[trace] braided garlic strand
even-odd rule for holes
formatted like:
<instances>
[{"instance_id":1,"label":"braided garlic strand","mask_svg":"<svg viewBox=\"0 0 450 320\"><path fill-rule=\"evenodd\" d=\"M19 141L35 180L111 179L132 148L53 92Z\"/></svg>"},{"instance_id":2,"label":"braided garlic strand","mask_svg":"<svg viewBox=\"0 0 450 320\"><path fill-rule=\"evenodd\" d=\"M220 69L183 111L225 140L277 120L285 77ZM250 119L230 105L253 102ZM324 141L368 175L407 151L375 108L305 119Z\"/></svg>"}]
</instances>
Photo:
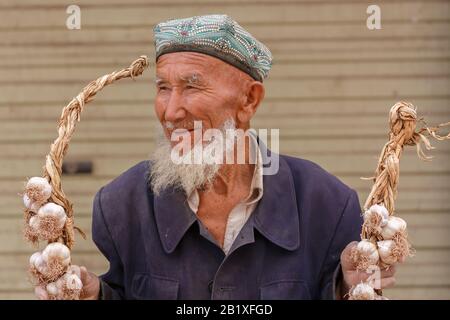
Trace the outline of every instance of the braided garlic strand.
<instances>
[{"instance_id":1,"label":"braided garlic strand","mask_svg":"<svg viewBox=\"0 0 450 320\"><path fill-rule=\"evenodd\" d=\"M148 65L148 60L146 56L141 56L126 68L103 76L89 83L62 111L58 126L58 136L52 144L43 169L43 177L32 177L26 184L23 199L25 207L25 226L24 231L26 240L36 245L40 241L47 241L47 246L42 252L38 251L31 256L29 270L34 286L40 286L46 290L50 299L79 299L82 289L80 268L71 264L70 252L74 244L74 229L77 229L84 238L84 233L78 228L74 226L74 221L72 204L67 198L62 189L61 180L63 159L69 147L69 143L81 114L86 104L94 99L96 94L106 86L111 84L118 80L125 78L140 76Z\"/></svg>"},{"instance_id":2,"label":"braided garlic strand","mask_svg":"<svg viewBox=\"0 0 450 320\"><path fill-rule=\"evenodd\" d=\"M440 136L436 133L441 127L450 125L450 121L433 128L425 127L416 132L417 118L416 108L410 103L402 101L395 104L391 109L389 115L389 122L390 126L389 141L383 146L373 180L374 184L364 206L364 221L361 236L361 240L351 253L353 262L358 270L370 272L374 267L385 268L405 259L413 253L407 234L407 223L401 218L394 216L399 178L399 166L401 154L405 145L416 146L417 152L420 159L429 161L432 157L426 156L422 149L421 144L422 142L429 151L432 147L427 136L430 136L438 140L445 140L450 139L450 133L446 136ZM349 298L353 300L378 300L387 298L381 296L381 290L373 287L373 283L366 282L359 284L350 290Z\"/></svg>"}]
</instances>

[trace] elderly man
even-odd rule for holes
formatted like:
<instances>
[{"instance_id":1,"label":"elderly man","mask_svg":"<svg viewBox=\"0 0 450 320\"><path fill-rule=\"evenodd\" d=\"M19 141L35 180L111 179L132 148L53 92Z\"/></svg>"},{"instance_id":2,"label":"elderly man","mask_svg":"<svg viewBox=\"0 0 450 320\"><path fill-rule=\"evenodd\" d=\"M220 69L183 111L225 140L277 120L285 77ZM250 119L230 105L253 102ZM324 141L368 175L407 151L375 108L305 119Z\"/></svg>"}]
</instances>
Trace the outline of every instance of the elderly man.
<instances>
[{"instance_id":1,"label":"elderly man","mask_svg":"<svg viewBox=\"0 0 450 320\"><path fill-rule=\"evenodd\" d=\"M180 155L185 161L197 152L196 146L209 144L193 137L213 128L225 132L249 129L251 120L263 100L265 92L263 82L272 64L270 51L230 18L224 15L211 15L164 22L154 27L156 47L156 85L155 112L163 128L162 137L151 160L139 163L102 188L95 197L93 215L93 239L110 264L110 270L99 278L82 267L83 299L323 299L344 298L350 288L370 275L356 271L350 259L351 242L359 238L361 226L361 212L356 192L312 162L287 156L268 154L278 157L278 171L274 174L264 174L264 165L267 155L258 136L246 135L242 145L233 139L234 149L225 148L221 156L230 155L233 161L241 151L244 155L242 164L235 161L219 163L175 163L173 151L180 139L188 137L192 150ZM381 271L383 288L393 284L394 268ZM250 156L254 146L256 156Z\"/></svg>"}]
</instances>

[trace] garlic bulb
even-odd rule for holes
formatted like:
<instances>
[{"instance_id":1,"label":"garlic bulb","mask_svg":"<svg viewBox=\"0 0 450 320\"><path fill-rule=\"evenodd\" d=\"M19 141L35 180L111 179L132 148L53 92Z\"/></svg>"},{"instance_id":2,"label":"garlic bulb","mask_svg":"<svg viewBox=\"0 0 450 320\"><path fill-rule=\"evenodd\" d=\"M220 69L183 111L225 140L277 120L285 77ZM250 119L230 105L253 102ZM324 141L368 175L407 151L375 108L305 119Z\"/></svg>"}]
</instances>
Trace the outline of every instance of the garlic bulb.
<instances>
[{"instance_id":1,"label":"garlic bulb","mask_svg":"<svg viewBox=\"0 0 450 320\"><path fill-rule=\"evenodd\" d=\"M377 265L379 258L378 250L376 245L368 240L363 239L358 243L356 247L353 248L351 256L352 256L352 259L357 266L358 270L366 270L369 266L373 265Z\"/></svg>"},{"instance_id":2,"label":"garlic bulb","mask_svg":"<svg viewBox=\"0 0 450 320\"><path fill-rule=\"evenodd\" d=\"M39 217L37 216L32 216L29 221L29 225L32 229L37 230L39 229Z\"/></svg>"},{"instance_id":3,"label":"garlic bulb","mask_svg":"<svg viewBox=\"0 0 450 320\"><path fill-rule=\"evenodd\" d=\"M350 300L374 300L376 296L376 294L374 290L369 284L365 283L360 283L351 291L350 296Z\"/></svg>"},{"instance_id":4,"label":"garlic bulb","mask_svg":"<svg viewBox=\"0 0 450 320\"><path fill-rule=\"evenodd\" d=\"M81 279L81 271L79 266L75 265L70 265L67 270L66 273L67 274L73 274L77 276Z\"/></svg>"},{"instance_id":5,"label":"garlic bulb","mask_svg":"<svg viewBox=\"0 0 450 320\"><path fill-rule=\"evenodd\" d=\"M42 206L38 211L38 217L41 219L48 218L57 220L56 221L56 227L60 229L64 227L66 220L67 216L65 212L63 207L54 203L50 202Z\"/></svg>"},{"instance_id":6,"label":"garlic bulb","mask_svg":"<svg viewBox=\"0 0 450 320\"><path fill-rule=\"evenodd\" d=\"M41 253L40 252L36 252L32 254L29 259L30 266L35 266L37 262L37 261L42 259Z\"/></svg>"},{"instance_id":7,"label":"garlic bulb","mask_svg":"<svg viewBox=\"0 0 450 320\"><path fill-rule=\"evenodd\" d=\"M30 267L35 268L39 273L43 274L47 272L47 267L46 263L43 258L41 252L36 252L29 258Z\"/></svg>"},{"instance_id":8,"label":"garlic bulb","mask_svg":"<svg viewBox=\"0 0 450 320\"><path fill-rule=\"evenodd\" d=\"M37 213L40 207L40 204L32 201L25 193L23 196L23 200L24 206L30 210L32 212Z\"/></svg>"},{"instance_id":9,"label":"garlic bulb","mask_svg":"<svg viewBox=\"0 0 450 320\"><path fill-rule=\"evenodd\" d=\"M391 265L397 262L399 258L394 252L396 245L395 241L391 240L383 240L385 241L381 241L377 242L379 255L382 262L388 265Z\"/></svg>"},{"instance_id":10,"label":"garlic bulb","mask_svg":"<svg viewBox=\"0 0 450 320\"><path fill-rule=\"evenodd\" d=\"M70 251L67 246L63 244L58 242L54 242L47 245L47 247L43 250L42 255L43 260L47 263L54 259L59 261L64 266L68 266L70 263Z\"/></svg>"},{"instance_id":11,"label":"garlic bulb","mask_svg":"<svg viewBox=\"0 0 450 320\"><path fill-rule=\"evenodd\" d=\"M26 234L27 238L31 241L35 238L42 240L46 240L50 242L55 241L62 236L63 229L67 219L67 216L64 210L64 208L54 203L51 202L44 205L39 209L37 214L31 217L28 223L30 227L29 234Z\"/></svg>"},{"instance_id":12,"label":"garlic bulb","mask_svg":"<svg viewBox=\"0 0 450 320\"><path fill-rule=\"evenodd\" d=\"M30 273L40 284L54 282L58 280L66 271L70 263L70 250L63 244L56 242L47 245L43 252L35 252L30 258ZM50 289L54 289L51 286Z\"/></svg>"},{"instance_id":13,"label":"garlic bulb","mask_svg":"<svg viewBox=\"0 0 450 320\"><path fill-rule=\"evenodd\" d=\"M60 291L61 287L60 286L59 287L57 282L52 282L48 284L47 283L46 289L47 293L51 296L57 297L58 296L61 294Z\"/></svg>"},{"instance_id":14,"label":"garlic bulb","mask_svg":"<svg viewBox=\"0 0 450 320\"><path fill-rule=\"evenodd\" d=\"M40 177L33 177L28 180L25 189L25 193L28 197L32 203L36 203L41 204L46 202L51 196L52 188L47 179Z\"/></svg>"},{"instance_id":15,"label":"garlic bulb","mask_svg":"<svg viewBox=\"0 0 450 320\"><path fill-rule=\"evenodd\" d=\"M55 281L47 284L46 289L50 299L58 300L65 299L74 299L78 298L81 291L81 287L79 290L76 286L78 283L76 279L72 281L68 281L69 274L66 273L61 277ZM68 288L70 286L75 289ZM71 282L76 282L75 285ZM74 277L78 277L75 274Z\"/></svg>"},{"instance_id":16,"label":"garlic bulb","mask_svg":"<svg viewBox=\"0 0 450 320\"><path fill-rule=\"evenodd\" d=\"M381 235L385 240L389 240L394 238L396 234L404 233L406 230L407 225L405 221L402 219L398 217L390 216L387 223L381 230Z\"/></svg>"},{"instance_id":17,"label":"garlic bulb","mask_svg":"<svg viewBox=\"0 0 450 320\"><path fill-rule=\"evenodd\" d=\"M370 207L364 214L364 219L366 224L373 226L375 228L383 227L387 224L389 216L389 213L387 209L382 205L375 204Z\"/></svg>"},{"instance_id":18,"label":"garlic bulb","mask_svg":"<svg viewBox=\"0 0 450 320\"><path fill-rule=\"evenodd\" d=\"M67 289L72 290L77 290L77 291L82 289L82 282L79 277L75 274L67 274L66 272L65 278L65 282Z\"/></svg>"},{"instance_id":19,"label":"garlic bulb","mask_svg":"<svg viewBox=\"0 0 450 320\"><path fill-rule=\"evenodd\" d=\"M83 286L79 276L76 273L78 269L79 272L79 267L75 266L75 268L69 268L67 272L61 277L57 280L48 284L46 288L47 292L49 295L50 299L62 300L72 300L79 299L81 292Z\"/></svg>"}]
</instances>

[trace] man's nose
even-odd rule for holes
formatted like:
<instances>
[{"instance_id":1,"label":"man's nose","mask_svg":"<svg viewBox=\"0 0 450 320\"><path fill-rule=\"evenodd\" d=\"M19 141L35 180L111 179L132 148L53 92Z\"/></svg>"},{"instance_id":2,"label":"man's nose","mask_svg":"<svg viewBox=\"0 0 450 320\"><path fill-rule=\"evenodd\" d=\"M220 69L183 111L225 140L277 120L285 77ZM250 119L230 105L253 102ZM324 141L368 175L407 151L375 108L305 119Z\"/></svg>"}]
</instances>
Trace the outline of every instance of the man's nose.
<instances>
[{"instance_id":1,"label":"man's nose","mask_svg":"<svg viewBox=\"0 0 450 320\"><path fill-rule=\"evenodd\" d=\"M164 118L165 121L169 121L174 123L179 121L185 118L186 114L186 110L184 109L183 104L182 98L180 92L176 89L175 89L171 91L171 94L165 109Z\"/></svg>"}]
</instances>

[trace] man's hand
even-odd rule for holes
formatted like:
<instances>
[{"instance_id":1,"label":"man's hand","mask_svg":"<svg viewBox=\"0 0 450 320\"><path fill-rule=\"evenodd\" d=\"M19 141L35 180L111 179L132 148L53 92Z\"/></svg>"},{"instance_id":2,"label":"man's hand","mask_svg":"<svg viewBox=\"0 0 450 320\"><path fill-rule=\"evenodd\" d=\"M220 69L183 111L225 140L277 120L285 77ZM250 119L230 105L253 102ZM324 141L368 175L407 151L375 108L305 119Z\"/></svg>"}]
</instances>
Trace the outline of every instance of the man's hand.
<instances>
[{"instance_id":1,"label":"man's hand","mask_svg":"<svg viewBox=\"0 0 450 320\"><path fill-rule=\"evenodd\" d=\"M80 296L80 300L97 300L99 297L100 285L100 281L98 277L94 274L90 272L83 266L81 266L80 269L81 280L83 284L83 288ZM48 300L49 297L44 287L38 285L35 289L35 294L38 299L43 300Z\"/></svg>"},{"instance_id":2,"label":"man's hand","mask_svg":"<svg viewBox=\"0 0 450 320\"><path fill-rule=\"evenodd\" d=\"M375 273L367 273L363 271L358 271L351 258L352 248L356 246L358 242L355 241L348 244L341 254L341 264L343 276L343 280L341 284L340 291L340 297L342 298L350 291L351 287L356 285L367 280L371 276ZM374 279L379 281L380 287L374 289L383 289L388 288L394 286L395 282L394 276L396 271L396 266L392 265L387 269L383 269L379 271L380 279Z\"/></svg>"}]
</instances>

